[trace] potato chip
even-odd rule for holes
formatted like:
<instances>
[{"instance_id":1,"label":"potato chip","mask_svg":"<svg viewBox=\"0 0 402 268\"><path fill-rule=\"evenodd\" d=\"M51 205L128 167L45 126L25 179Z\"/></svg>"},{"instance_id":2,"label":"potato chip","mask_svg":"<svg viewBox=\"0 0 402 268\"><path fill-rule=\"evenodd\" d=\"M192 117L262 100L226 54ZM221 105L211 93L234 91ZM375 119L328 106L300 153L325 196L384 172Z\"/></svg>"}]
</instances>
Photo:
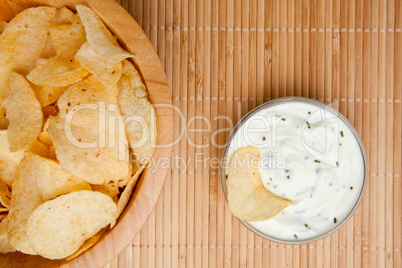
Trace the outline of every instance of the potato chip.
<instances>
[{"instance_id":1,"label":"potato chip","mask_svg":"<svg viewBox=\"0 0 402 268\"><path fill-rule=\"evenodd\" d=\"M2 207L8 208L10 207L10 203L11 193L7 185L1 180L0 181L0 203L4 206Z\"/></svg>"},{"instance_id":2,"label":"potato chip","mask_svg":"<svg viewBox=\"0 0 402 268\"><path fill-rule=\"evenodd\" d=\"M40 64L37 64L36 68L31 71L27 76L27 79L31 82L37 85L43 86L60 87L64 87L78 82L88 75L88 71L80 65L77 61L73 60L66 60L57 56L49 59L42 59Z\"/></svg>"},{"instance_id":3,"label":"potato chip","mask_svg":"<svg viewBox=\"0 0 402 268\"><path fill-rule=\"evenodd\" d=\"M7 186L11 187L13 182L16 171L18 166L25 156L23 151L14 152L10 152L9 145L7 137L7 130L1 130L0 133L0 178Z\"/></svg>"},{"instance_id":4,"label":"potato chip","mask_svg":"<svg viewBox=\"0 0 402 268\"><path fill-rule=\"evenodd\" d=\"M93 184L100 184L115 183L120 187L126 184L130 177L131 171L129 160L127 144L128 144L124 129L124 124L119 121L120 114L116 103L117 88L106 88L95 78L92 76L70 87L69 87L59 99L58 104L60 111L58 117L50 117L50 123L48 131L49 135L53 142L56 152L57 158L63 168Z\"/></svg>"},{"instance_id":5,"label":"potato chip","mask_svg":"<svg viewBox=\"0 0 402 268\"><path fill-rule=\"evenodd\" d=\"M84 27L78 15L75 15L73 22L70 24L64 24L52 26L50 29L50 32L53 43L57 52L57 56L60 60L62 58L65 59L70 60L74 58L74 56L86 40L86 35Z\"/></svg>"},{"instance_id":6,"label":"potato chip","mask_svg":"<svg viewBox=\"0 0 402 268\"><path fill-rule=\"evenodd\" d=\"M113 228L115 225L119 217L124 210L129 200L132 193L134 187L138 179L142 173L146 166L142 166L131 178L130 180L126 186L119 199L117 205L117 216L115 220L111 223L110 227Z\"/></svg>"},{"instance_id":7,"label":"potato chip","mask_svg":"<svg viewBox=\"0 0 402 268\"><path fill-rule=\"evenodd\" d=\"M52 25L58 25L67 24L71 24L73 21L75 17L75 14L69 9L65 7L62 7L62 8L58 10L56 15L53 21L52 20Z\"/></svg>"},{"instance_id":8,"label":"potato chip","mask_svg":"<svg viewBox=\"0 0 402 268\"><path fill-rule=\"evenodd\" d=\"M10 146L10 151L17 151L26 147L36 139L41 131L43 120L43 116L41 107L35 96L35 94L30 85L23 76L14 72L10 73L9 83L3 95L2 104L7 111L6 116L9 121L8 132L8 138Z\"/></svg>"},{"instance_id":9,"label":"potato chip","mask_svg":"<svg viewBox=\"0 0 402 268\"><path fill-rule=\"evenodd\" d=\"M4 130L8 128L9 122L7 118L6 117L6 112L5 108L2 107L0 103L0 130Z\"/></svg>"},{"instance_id":10,"label":"potato chip","mask_svg":"<svg viewBox=\"0 0 402 268\"><path fill-rule=\"evenodd\" d=\"M105 233L106 229L107 228L104 228L85 242L76 252L69 256L64 259L67 261L69 261L73 259L81 254L90 248L99 241L103 234Z\"/></svg>"},{"instance_id":11,"label":"potato chip","mask_svg":"<svg viewBox=\"0 0 402 268\"><path fill-rule=\"evenodd\" d=\"M43 108L44 107L51 105L49 104L55 103L65 90L68 87L60 87L44 86L40 86L33 84L32 83L32 87L36 94L37 99Z\"/></svg>"},{"instance_id":12,"label":"potato chip","mask_svg":"<svg viewBox=\"0 0 402 268\"><path fill-rule=\"evenodd\" d=\"M7 233L7 229L9 221L8 220L8 216L5 216L5 218L1 220L0 225L0 253L4 253L3 254L16 251L14 247L8 242Z\"/></svg>"},{"instance_id":13,"label":"potato chip","mask_svg":"<svg viewBox=\"0 0 402 268\"><path fill-rule=\"evenodd\" d=\"M36 61L43 53L46 47L49 36L49 29L56 14L56 8L50 7L38 7L27 9L15 16L13 20L8 25L0 37L0 57L1 61L0 68L0 95L4 92L8 82L10 72L14 70L24 75L30 72L34 67Z\"/></svg>"},{"instance_id":14,"label":"potato chip","mask_svg":"<svg viewBox=\"0 0 402 268\"><path fill-rule=\"evenodd\" d=\"M266 189L263 185L261 177L256 163L259 161L260 153L257 148L249 146L249 147L240 148L232 156L230 161L227 181L226 179L228 198L228 202L230 209L235 216L246 221L261 221L270 219L291 204L289 200L277 196Z\"/></svg>"},{"instance_id":15,"label":"potato chip","mask_svg":"<svg viewBox=\"0 0 402 268\"><path fill-rule=\"evenodd\" d=\"M119 95L118 96L118 101L121 112L125 119L127 136L134 153L135 158L133 162L134 166L133 171L137 171L141 165L146 165L146 164L152 156L156 143L156 124L154 108L147 98L147 95L142 92L146 92L145 86L142 82L140 75L129 61L125 60L123 63L123 74L118 84Z\"/></svg>"},{"instance_id":16,"label":"potato chip","mask_svg":"<svg viewBox=\"0 0 402 268\"><path fill-rule=\"evenodd\" d=\"M18 167L13 185L9 215L8 237L11 244L18 250L24 253L36 255L36 253L27 240L26 233L27 221L31 213L42 203L59 195L75 191L84 190L91 190L90 185L82 179L68 173L56 162L41 157L32 153L27 152L24 159Z\"/></svg>"},{"instance_id":17,"label":"potato chip","mask_svg":"<svg viewBox=\"0 0 402 268\"><path fill-rule=\"evenodd\" d=\"M37 139L35 139L29 146L27 150L28 151L40 156L44 158L50 158L50 154L49 149L47 146Z\"/></svg>"},{"instance_id":18,"label":"potato chip","mask_svg":"<svg viewBox=\"0 0 402 268\"><path fill-rule=\"evenodd\" d=\"M0 221L2 221L8 214L9 213L0 213Z\"/></svg>"},{"instance_id":19,"label":"potato chip","mask_svg":"<svg viewBox=\"0 0 402 268\"><path fill-rule=\"evenodd\" d=\"M7 22L3 21L1 21L0 24L0 35L3 33L6 28L8 24Z\"/></svg>"},{"instance_id":20,"label":"potato chip","mask_svg":"<svg viewBox=\"0 0 402 268\"><path fill-rule=\"evenodd\" d=\"M84 25L86 33L86 37L90 45L97 54L109 61L115 63L119 62L125 59L133 56L122 48L118 43L116 38L107 28L102 21L91 8L81 5L77 5L76 8L79 15Z\"/></svg>"},{"instance_id":21,"label":"potato chip","mask_svg":"<svg viewBox=\"0 0 402 268\"><path fill-rule=\"evenodd\" d=\"M85 242L88 239L99 232L103 228L107 226L116 217L117 209L116 205L110 197L99 192L87 191L78 191L60 196L52 200L48 201L37 207L28 219L27 230L28 240L36 252L40 255L50 259L60 259L68 257L78 250Z\"/></svg>"},{"instance_id":22,"label":"potato chip","mask_svg":"<svg viewBox=\"0 0 402 268\"><path fill-rule=\"evenodd\" d=\"M90 43L86 42L81 47L75 56L75 58L78 62L90 72L106 87L110 87L116 85L120 78L122 73L122 62L114 63L110 62L106 60L95 52L89 44Z\"/></svg>"}]
</instances>

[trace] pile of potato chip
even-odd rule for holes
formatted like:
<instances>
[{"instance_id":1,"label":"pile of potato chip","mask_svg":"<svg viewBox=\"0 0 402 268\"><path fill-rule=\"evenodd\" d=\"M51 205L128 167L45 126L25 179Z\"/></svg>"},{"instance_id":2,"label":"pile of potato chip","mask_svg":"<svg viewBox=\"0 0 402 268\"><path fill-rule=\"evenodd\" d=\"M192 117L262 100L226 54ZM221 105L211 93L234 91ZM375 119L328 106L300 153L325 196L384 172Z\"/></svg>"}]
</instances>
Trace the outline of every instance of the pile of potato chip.
<instances>
[{"instance_id":1,"label":"pile of potato chip","mask_svg":"<svg viewBox=\"0 0 402 268\"><path fill-rule=\"evenodd\" d=\"M86 6L78 5L76 14L67 8L39 7L27 9L16 16L11 22L0 22L0 222L0 253L19 251L26 254L39 255L51 259L72 259L96 243L107 228L113 228L126 205L138 178L152 156L156 141L156 126L154 109L148 99L148 93L134 65L126 59L134 56L121 47L116 39L93 10Z\"/></svg>"}]
</instances>

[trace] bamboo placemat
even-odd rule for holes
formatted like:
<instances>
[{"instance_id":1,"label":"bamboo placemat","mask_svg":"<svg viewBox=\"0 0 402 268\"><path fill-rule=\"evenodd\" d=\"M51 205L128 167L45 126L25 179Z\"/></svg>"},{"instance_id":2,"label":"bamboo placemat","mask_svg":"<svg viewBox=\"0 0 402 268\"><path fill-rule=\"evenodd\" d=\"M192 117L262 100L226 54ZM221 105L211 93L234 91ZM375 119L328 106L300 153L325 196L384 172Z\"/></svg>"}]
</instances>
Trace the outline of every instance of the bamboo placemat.
<instances>
[{"instance_id":1,"label":"bamboo placemat","mask_svg":"<svg viewBox=\"0 0 402 268\"><path fill-rule=\"evenodd\" d=\"M165 69L172 93L172 101L183 113L187 126L180 124L179 115L174 123L177 138L183 129L191 131L174 146L174 157L179 156L190 160L187 170L183 164L173 165L156 208L139 234L107 267L254 267L402 267L401 167L402 23L402 0L326 0L288 0L221 0L118 0L120 4L137 20L154 46ZM208 163L204 166L196 160L210 157L211 161L221 156L222 148L215 146L224 144L232 126L251 109L264 102L279 97L293 95L310 97L335 106L353 123L362 137L369 156L370 180L362 203L351 220L336 233L318 242L297 246L282 245L264 240L245 229L231 214L224 200L217 167ZM193 118L204 115L211 124ZM209 144L207 148L194 148L193 144ZM193 129L205 129L197 133Z\"/></svg>"}]
</instances>

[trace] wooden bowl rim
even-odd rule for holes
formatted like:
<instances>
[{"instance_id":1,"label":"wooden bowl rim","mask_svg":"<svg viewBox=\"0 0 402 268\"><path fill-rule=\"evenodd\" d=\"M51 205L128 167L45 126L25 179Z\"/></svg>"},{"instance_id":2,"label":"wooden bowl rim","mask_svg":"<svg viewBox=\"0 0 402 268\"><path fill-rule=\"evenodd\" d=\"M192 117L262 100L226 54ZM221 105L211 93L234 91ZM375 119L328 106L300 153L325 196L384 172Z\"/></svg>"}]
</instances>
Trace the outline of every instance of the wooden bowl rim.
<instances>
[{"instance_id":1,"label":"wooden bowl rim","mask_svg":"<svg viewBox=\"0 0 402 268\"><path fill-rule=\"evenodd\" d=\"M56 1L48 0L32 0L28 1L18 0L0 0L0 20L10 20L17 14L29 7L42 6L52 6L60 8L65 6L73 10L76 4L85 4L92 8L101 18L108 27L118 38L123 47L135 55L133 61L140 73L147 87L151 103L159 107L156 111L157 123L157 145L166 145L156 149L148 166L137 183L130 201L115 227L106 233L93 247L70 262L48 260L38 256L25 255L21 253L14 253L4 255L0 254L0 265L14 264L18 265L41 267L59 266L72 267L95 266L102 267L119 254L135 237L147 220L155 206L163 187L169 169L165 169L156 166L159 159L169 159L172 149L170 145L173 140L173 111L170 107L171 103L171 97L164 70L152 45L136 21L127 13L125 9L113 0L60 0Z\"/></svg>"}]
</instances>

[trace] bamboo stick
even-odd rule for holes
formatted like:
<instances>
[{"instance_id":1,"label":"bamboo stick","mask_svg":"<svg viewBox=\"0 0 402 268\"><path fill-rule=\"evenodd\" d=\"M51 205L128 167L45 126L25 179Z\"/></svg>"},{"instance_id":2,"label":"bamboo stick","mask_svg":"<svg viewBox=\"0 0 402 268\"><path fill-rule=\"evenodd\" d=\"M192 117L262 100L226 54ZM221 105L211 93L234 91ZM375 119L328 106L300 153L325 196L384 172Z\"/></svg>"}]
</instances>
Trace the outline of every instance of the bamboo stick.
<instances>
[{"instance_id":1,"label":"bamboo stick","mask_svg":"<svg viewBox=\"0 0 402 268\"><path fill-rule=\"evenodd\" d=\"M273 0L265 0L264 11L265 9L265 16L264 23L265 27L264 36L264 44L265 42L264 51L264 89L265 87L264 96L264 102L271 100L272 84L272 44L273 12Z\"/></svg>"},{"instance_id":2,"label":"bamboo stick","mask_svg":"<svg viewBox=\"0 0 402 268\"><path fill-rule=\"evenodd\" d=\"M226 116L227 120L219 120L219 128L223 127L230 130L233 126L233 111L234 81L233 77L234 73L234 39L235 5L234 1L222 1L222 3L219 7L220 19L219 27L220 31L220 52L224 60L220 66L220 73L219 106L219 116ZM218 250L218 267L231 267L232 263L232 215L224 199L222 187L218 193L218 199L220 203L220 209L224 214L224 218L219 217L218 220L220 219L224 220L224 230L218 230L218 246L222 238L222 234L224 234L224 248ZM224 145L229 134L226 130L225 132L219 133L219 145ZM222 156L223 150L223 146L218 151L218 155ZM227 10L227 15L224 10L225 6ZM221 179L224 174L220 174Z\"/></svg>"},{"instance_id":3,"label":"bamboo stick","mask_svg":"<svg viewBox=\"0 0 402 268\"><path fill-rule=\"evenodd\" d=\"M325 5L325 69L324 100L326 104L331 104L332 100L332 28L333 24L332 20L333 8L333 4L332 0L326 0ZM331 263L331 249L330 251L332 236L328 236L327 238L324 238L323 245L324 243L323 257L323 261L324 267L329 267Z\"/></svg>"},{"instance_id":4,"label":"bamboo stick","mask_svg":"<svg viewBox=\"0 0 402 268\"><path fill-rule=\"evenodd\" d=\"M264 0L264 16L265 14L264 21L264 97L263 102L269 101L271 99L272 83L272 38L273 16L272 17L273 10L273 6L272 0ZM270 243L267 239L263 239L262 244L262 261L264 265L270 263Z\"/></svg>"},{"instance_id":5,"label":"bamboo stick","mask_svg":"<svg viewBox=\"0 0 402 268\"><path fill-rule=\"evenodd\" d=\"M395 1L387 1L387 18L385 28L394 30L390 32L387 29L386 44L386 83L385 81L386 93L385 99L386 105L386 110L385 143L385 148L386 152L385 159L385 209L384 207L385 215L385 220L384 224L385 234L384 233L385 239L384 245L385 249L385 267L393 267L393 251L388 249L393 249L393 217L394 219L393 210L393 169L394 163L393 154L394 146L393 148L394 113L394 80L395 70L394 66L395 62L394 60L395 46L394 44L395 40Z\"/></svg>"},{"instance_id":6,"label":"bamboo stick","mask_svg":"<svg viewBox=\"0 0 402 268\"><path fill-rule=\"evenodd\" d=\"M228 81L233 79L233 107L229 106L230 102L228 103L227 110L227 115L232 121L234 125L241 119L242 105L241 99L242 81L242 36L241 31L236 31L236 29L241 29L242 25L242 0L237 0L234 4L234 25L232 29L234 32L234 49L233 70L233 74L230 74L228 69L227 71L228 75L227 80ZM228 222L227 227L232 222L232 233L227 235L231 235L232 239L231 245L236 245L236 247L231 248L230 254L228 247L225 251L225 255L231 256L231 260L227 262L231 267L239 267L240 248L239 250L240 240L240 225L238 220L234 217L232 215L227 205L226 204L225 211L227 216L224 223ZM228 94L226 98L229 98Z\"/></svg>"},{"instance_id":7,"label":"bamboo stick","mask_svg":"<svg viewBox=\"0 0 402 268\"><path fill-rule=\"evenodd\" d=\"M282 1L277 0L273 0L272 15L273 18L272 27L273 32L272 37L272 89L271 96L273 99L279 97L280 79L280 56L279 58L280 52L279 50L280 46L280 38L279 34L280 24L280 2Z\"/></svg>"},{"instance_id":8,"label":"bamboo stick","mask_svg":"<svg viewBox=\"0 0 402 268\"><path fill-rule=\"evenodd\" d=\"M287 26L287 1L280 1L279 8L279 35L279 41L281 45L279 47L279 97L286 97L287 87L287 31L288 33Z\"/></svg>"},{"instance_id":9,"label":"bamboo stick","mask_svg":"<svg viewBox=\"0 0 402 268\"><path fill-rule=\"evenodd\" d=\"M250 0L249 7L249 67L247 71L248 75L248 111L249 111L256 107L257 89L256 81L257 63L256 52L257 54L257 0ZM255 235L252 231L248 230L247 235L247 267L255 267Z\"/></svg>"},{"instance_id":10,"label":"bamboo stick","mask_svg":"<svg viewBox=\"0 0 402 268\"><path fill-rule=\"evenodd\" d=\"M144 1L143 6L143 13L142 17L143 19L143 23L142 27L145 33L148 38L150 37L150 1Z\"/></svg>"},{"instance_id":11,"label":"bamboo stick","mask_svg":"<svg viewBox=\"0 0 402 268\"><path fill-rule=\"evenodd\" d=\"M194 264L194 248L195 242L194 238L195 234L194 224L195 208L195 202L194 198L195 192L194 186L195 182L195 158L194 160L195 152L194 143L196 142L195 138L196 136L194 132L188 133L188 138L193 144L189 143L188 150L188 155L190 159L187 178L187 231L187 266L190 266ZM195 63L196 31L195 32L196 24L196 5L195 0L191 0L189 3L188 19L189 23L189 32L188 55L188 120L194 119L196 114L195 107L196 88L195 73ZM195 128L194 121L193 121L191 127L189 123L189 128Z\"/></svg>"},{"instance_id":12,"label":"bamboo stick","mask_svg":"<svg viewBox=\"0 0 402 268\"><path fill-rule=\"evenodd\" d=\"M339 81L338 96L339 110L341 114L347 116L348 108L348 103L347 99L348 95L348 35L348 1L341 0L339 4L340 4L340 34L340 42L339 47L340 51L339 58ZM338 254L338 266L346 267L347 263L347 228L347 224L339 229L338 234L338 243L339 247Z\"/></svg>"},{"instance_id":13,"label":"bamboo stick","mask_svg":"<svg viewBox=\"0 0 402 268\"><path fill-rule=\"evenodd\" d=\"M156 222L155 209L154 209L149 218L147 222L148 226L148 234L147 249L148 253L147 255L148 259L147 264L148 267L155 267L156 253L155 251L156 247L156 233L155 235L156 229ZM160 202L164 202L162 198Z\"/></svg>"},{"instance_id":14,"label":"bamboo stick","mask_svg":"<svg viewBox=\"0 0 402 268\"><path fill-rule=\"evenodd\" d=\"M386 177L386 143L385 139L387 130L386 125L387 122L386 117L386 75L386 68L387 60L386 56L387 40L387 32L382 30L387 28L387 2L382 0L379 2L379 21L378 25L379 29L378 61L378 151L376 156L378 165L378 178L376 187L378 191L377 202L378 211L377 226L377 240L376 244L378 248L377 267L385 267L385 250L381 250L385 247L385 214L386 210L385 205L385 187L387 178Z\"/></svg>"},{"instance_id":15,"label":"bamboo stick","mask_svg":"<svg viewBox=\"0 0 402 268\"><path fill-rule=\"evenodd\" d=\"M181 171L186 169L180 165L176 161L172 161L174 169L173 170L171 201L172 210L171 219L171 267L179 267L179 233L180 211L179 207L180 193L180 187ZM174 0L173 5L173 70L172 89L175 93L173 97L173 102L175 107L182 108L180 99L181 95L181 74L180 70L181 58L181 39L180 30L181 6L179 0ZM185 126L181 120L181 116L179 113L175 113L175 137L180 137L180 135ZM181 140L175 144L174 151L174 157L180 157L183 145L183 141ZM164 260L164 255L162 250L161 257L156 256L161 260ZM160 263L162 267L164 261Z\"/></svg>"},{"instance_id":16,"label":"bamboo stick","mask_svg":"<svg viewBox=\"0 0 402 268\"><path fill-rule=\"evenodd\" d=\"M183 127L185 132L187 129L188 98L188 36L189 38L188 29L188 1L183 1L181 7L181 26L180 53L181 95L181 103L180 107L185 126L184 124ZM180 181L179 185L180 189L179 200L179 242L179 267L186 267L187 263L187 234L190 230L187 231L187 219L186 215L187 211L187 179L188 169L185 163L180 170ZM188 143L187 136L184 136L180 141L180 157L187 163L189 155L188 154Z\"/></svg>"},{"instance_id":17,"label":"bamboo stick","mask_svg":"<svg viewBox=\"0 0 402 268\"><path fill-rule=\"evenodd\" d=\"M309 62L310 66L309 71L310 74L309 79L309 97L317 99L317 42L318 13L317 15L318 9L318 0L312 0L309 7L310 13L310 31L309 33L310 37L309 44L310 44L309 49Z\"/></svg>"},{"instance_id":18,"label":"bamboo stick","mask_svg":"<svg viewBox=\"0 0 402 268\"><path fill-rule=\"evenodd\" d=\"M293 96L295 91L295 33L295 0L290 0L287 4L287 23L286 46L286 55L287 53L286 62L286 96Z\"/></svg>"},{"instance_id":19,"label":"bamboo stick","mask_svg":"<svg viewBox=\"0 0 402 268\"><path fill-rule=\"evenodd\" d=\"M264 83L265 79L264 74L264 60L265 38L265 31L264 27L265 23L265 15L264 13L265 9L264 0L257 0L257 48L256 55L257 59L256 66L257 70L256 71L256 86L257 96L256 105L258 106L264 103L264 88L265 84Z\"/></svg>"},{"instance_id":20,"label":"bamboo stick","mask_svg":"<svg viewBox=\"0 0 402 268\"><path fill-rule=\"evenodd\" d=\"M158 43L157 52L162 65L165 69L165 51L166 47L165 40L165 11L166 13L165 0L164 2L163 0L158 2L158 11L159 9L158 16ZM135 1L138 2L142 2L140 1Z\"/></svg>"},{"instance_id":21,"label":"bamboo stick","mask_svg":"<svg viewBox=\"0 0 402 268\"><path fill-rule=\"evenodd\" d=\"M141 28L142 28L143 24L143 1L136 1L135 4L135 19Z\"/></svg>"},{"instance_id":22,"label":"bamboo stick","mask_svg":"<svg viewBox=\"0 0 402 268\"><path fill-rule=\"evenodd\" d=\"M325 70L325 16L326 18L325 9L325 1L318 1L317 6L317 51L317 69L316 73L317 78L316 87L316 97L318 101L324 102L325 83L325 76L324 78ZM323 267L323 240L321 239L315 243L315 263L316 267Z\"/></svg>"},{"instance_id":23,"label":"bamboo stick","mask_svg":"<svg viewBox=\"0 0 402 268\"><path fill-rule=\"evenodd\" d=\"M363 6L363 72L363 89L362 97L363 107L362 114L363 120L362 131L363 129L362 135L363 143L369 145L370 143L370 102L369 104L370 91L370 32L366 32L366 29L370 29L371 25L371 5L364 3ZM367 192L370 193L364 197L362 204L362 265L368 268L370 261L369 241L370 231L370 199L371 185L369 182L367 186ZM367 145L366 149L369 156L372 152L371 151L371 147ZM369 172L369 181L373 181L371 175ZM373 169L371 167L370 171Z\"/></svg>"},{"instance_id":24,"label":"bamboo stick","mask_svg":"<svg viewBox=\"0 0 402 268\"><path fill-rule=\"evenodd\" d=\"M202 122L204 130L202 134L202 144L206 146L203 151L204 162L202 170L202 209L202 239L201 243L202 257L202 267L207 268L209 263L209 251L208 247L209 243L209 202L210 170L210 160L211 133L210 131L212 122L211 115L211 14L211 1L203 1L204 17L203 15L204 23L204 44L203 89L204 96L203 101L203 109L202 114L207 120L207 122Z\"/></svg>"},{"instance_id":25,"label":"bamboo stick","mask_svg":"<svg viewBox=\"0 0 402 268\"><path fill-rule=\"evenodd\" d=\"M233 40L231 45L226 43L226 38L227 34L229 43L229 33L227 33L227 27L233 27L234 20L233 11L234 10L233 1L225 2L227 1L220 1L219 6L219 46L218 50L219 58L219 66L218 79L219 83L218 90L218 109L219 117L218 126L219 130L223 130L228 127L229 121L224 120L225 115L229 117L232 121L233 116L229 116L233 110L233 87L229 87L229 83L233 81L233 54L228 54L228 58L226 63L226 54L233 46ZM217 251L217 267L226 267L231 265L231 256L232 232L231 214L227 207L223 192L222 185L220 182L222 176L221 169L219 169L218 178L218 198L217 221L218 226L217 233L217 243L218 247ZM223 149L227 136L227 132L221 131L218 135L218 157L222 156ZM232 32L232 41L233 39L233 30ZM226 80L228 84L226 87ZM231 68L232 72L229 71Z\"/></svg>"},{"instance_id":26,"label":"bamboo stick","mask_svg":"<svg viewBox=\"0 0 402 268\"><path fill-rule=\"evenodd\" d=\"M355 19L356 5L355 1L351 1L346 3L348 11L347 20L348 20L347 45L347 77L344 79L347 79L347 93L346 97L347 105L347 116L351 123L355 125L355 80L356 62L355 64L356 59L355 48L356 44L355 39ZM353 237L354 239L354 223L356 215L349 219L346 225L346 267L352 268L354 263L354 252L353 248L354 244Z\"/></svg>"},{"instance_id":27,"label":"bamboo stick","mask_svg":"<svg viewBox=\"0 0 402 268\"><path fill-rule=\"evenodd\" d=\"M156 255L156 217L155 213L158 208L158 217L162 211L163 214L163 210L159 210L161 206L160 203L163 203L163 197L158 200L157 204L150 216L147 223L148 225L148 261L147 265L151 267L155 267ZM158 13L157 4L155 0L150 2L149 11L149 26L150 30L148 35L151 42L155 50L157 50L158 44L157 28L158 26Z\"/></svg>"},{"instance_id":28,"label":"bamboo stick","mask_svg":"<svg viewBox=\"0 0 402 268\"><path fill-rule=\"evenodd\" d=\"M256 105L258 106L264 102L264 0L258 0L256 5L257 11L256 15L257 17L257 22L256 26L257 30L256 51ZM254 239L255 250L254 263L255 268L263 268L263 239L259 236L256 235Z\"/></svg>"},{"instance_id":29,"label":"bamboo stick","mask_svg":"<svg viewBox=\"0 0 402 268\"><path fill-rule=\"evenodd\" d=\"M377 264L377 259L378 251L374 250L377 244L377 232L373 231L378 229L378 190L377 186L378 176L378 164L377 160L378 148L377 144L378 142L378 84L379 61L378 59L379 55L378 50L379 46L378 42L379 32L378 34L379 22L379 0L375 0L371 2L371 16L370 53L370 95L369 99L370 103L370 153L369 157L370 173L370 233L369 237L370 241L369 243L370 247L370 266L374 268ZM377 29L376 31L372 29Z\"/></svg>"},{"instance_id":30,"label":"bamboo stick","mask_svg":"<svg viewBox=\"0 0 402 268\"><path fill-rule=\"evenodd\" d=\"M140 267L147 267L148 265L148 249L147 251L148 245L148 224L144 224L140 232L141 233L140 238L140 253L141 257L140 262Z\"/></svg>"},{"instance_id":31,"label":"bamboo stick","mask_svg":"<svg viewBox=\"0 0 402 268\"><path fill-rule=\"evenodd\" d=\"M309 57L310 49L310 6L309 1L303 1L302 6L302 29L301 27L302 35L302 73L301 82L302 86L301 93L303 97L309 97L310 85L309 73L310 71L310 61Z\"/></svg>"},{"instance_id":32,"label":"bamboo stick","mask_svg":"<svg viewBox=\"0 0 402 268\"><path fill-rule=\"evenodd\" d=\"M198 130L195 134L195 145L196 145L194 158L195 160L195 187L194 198L195 200L194 215L194 260L193 266L197 268L201 268L202 260L201 244L202 242L202 212L203 208L202 199L202 184L203 174L202 176L203 169L202 159L203 150L202 149L202 132L203 124L202 120L198 119L194 121L196 129ZM195 25L196 29L195 34L196 41L195 46L195 107L195 116L198 118L203 116L204 78L203 70L204 60L204 41L203 34L204 30L203 25L204 13L202 0L196 0L196 18Z\"/></svg>"},{"instance_id":33,"label":"bamboo stick","mask_svg":"<svg viewBox=\"0 0 402 268\"><path fill-rule=\"evenodd\" d=\"M140 243L141 239L140 237L140 233L134 238L133 242L132 253L133 257L133 261L131 264L131 266L136 267L140 267L141 260Z\"/></svg>"},{"instance_id":34,"label":"bamboo stick","mask_svg":"<svg viewBox=\"0 0 402 268\"><path fill-rule=\"evenodd\" d=\"M362 124L363 119L362 116L363 103L362 99L363 81L363 31L357 31L357 29L363 29L363 0L356 0L356 18L355 16L356 34L355 36L356 40L355 50L356 52L356 61L355 68L356 72L355 79L355 93L354 97L355 103L355 107L354 111L355 115L355 127L361 136L363 131ZM362 209L363 205L361 203L354 215L354 244L353 261L354 267L362 265L362 249Z\"/></svg>"},{"instance_id":35,"label":"bamboo stick","mask_svg":"<svg viewBox=\"0 0 402 268\"><path fill-rule=\"evenodd\" d=\"M158 5L157 1L159 0L151 0L150 3L150 40L155 50L157 51L158 43ZM128 0L123 0L126 1Z\"/></svg>"},{"instance_id":36,"label":"bamboo stick","mask_svg":"<svg viewBox=\"0 0 402 268\"><path fill-rule=\"evenodd\" d=\"M211 25L212 29L211 38L211 84L211 126L212 124L211 133L210 151L211 161L209 193L209 216L208 251L208 267L217 267L217 260L218 256L217 251L217 238L218 234L217 229L218 224L217 220L218 192L218 184L220 183L219 172L219 167L214 165L213 164L212 159L218 159L218 138L215 134L219 128L219 122L217 118L219 115L218 101L219 95L219 23L219 5L218 1L212 1L211 10ZM222 243L223 245L223 238Z\"/></svg>"},{"instance_id":37,"label":"bamboo stick","mask_svg":"<svg viewBox=\"0 0 402 268\"><path fill-rule=\"evenodd\" d=\"M156 215L155 232L155 240L156 244L155 255L155 266L160 268L163 261L163 221L164 209L163 211L164 204L163 191L157 203L155 210ZM159 1L158 6L158 17L157 21L154 14L153 18L155 24L155 19L156 21L157 29L156 28L158 42L157 45L157 49L159 58L163 67L165 67L165 6L165 1ZM156 8L153 4L153 8L156 9Z\"/></svg>"},{"instance_id":38,"label":"bamboo stick","mask_svg":"<svg viewBox=\"0 0 402 268\"><path fill-rule=\"evenodd\" d=\"M302 38L303 18L303 11L302 7L303 5L303 1L301 0L295 0L295 92L295 96L301 96L302 94Z\"/></svg>"},{"instance_id":39,"label":"bamboo stick","mask_svg":"<svg viewBox=\"0 0 402 268\"><path fill-rule=\"evenodd\" d=\"M402 255L401 251L402 245L402 240L397 238L402 237L402 227L400 223L402 222L402 212L401 214L402 206L402 185L401 174L402 170L401 166L402 156L401 136L402 116L402 109L401 105L402 93L402 65L399 63L402 62L402 33L400 30L395 33L395 62L394 66L395 70L394 85L394 130L393 143L394 150L393 154L394 164L393 170L394 192L393 199L394 205L393 216L394 214L393 229L393 236L396 238L393 242L394 247L393 262L394 267L402 267ZM395 10L395 29L402 29L402 5L401 1L396 1Z\"/></svg>"},{"instance_id":40,"label":"bamboo stick","mask_svg":"<svg viewBox=\"0 0 402 268\"><path fill-rule=\"evenodd\" d=\"M249 74L248 74L250 66L249 65L249 36L250 4L250 0L242 0L241 3L241 34L241 60L242 64L241 81L241 117L245 116L249 110L248 102L249 94ZM239 267L247 267L247 259L248 237L248 231L243 225L239 224L240 228L240 236L239 245L240 249L239 258ZM237 221L237 219L234 220Z\"/></svg>"}]
</instances>

